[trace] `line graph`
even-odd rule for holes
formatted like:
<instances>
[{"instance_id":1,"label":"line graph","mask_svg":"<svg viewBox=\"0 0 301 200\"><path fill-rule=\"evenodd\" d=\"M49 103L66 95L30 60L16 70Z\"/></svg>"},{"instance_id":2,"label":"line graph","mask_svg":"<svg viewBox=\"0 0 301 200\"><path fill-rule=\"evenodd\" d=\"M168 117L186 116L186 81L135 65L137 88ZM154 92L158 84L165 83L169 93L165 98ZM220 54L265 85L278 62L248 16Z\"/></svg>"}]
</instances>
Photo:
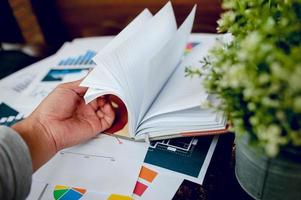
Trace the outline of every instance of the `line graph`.
<instances>
[{"instance_id":1,"label":"line graph","mask_svg":"<svg viewBox=\"0 0 301 200\"><path fill-rule=\"evenodd\" d=\"M100 155L92 154L81 153L77 152L69 151L63 151L59 153L62 155L70 155L81 156L85 158L100 158L107 159L111 161L115 161L117 160L113 157Z\"/></svg>"}]
</instances>

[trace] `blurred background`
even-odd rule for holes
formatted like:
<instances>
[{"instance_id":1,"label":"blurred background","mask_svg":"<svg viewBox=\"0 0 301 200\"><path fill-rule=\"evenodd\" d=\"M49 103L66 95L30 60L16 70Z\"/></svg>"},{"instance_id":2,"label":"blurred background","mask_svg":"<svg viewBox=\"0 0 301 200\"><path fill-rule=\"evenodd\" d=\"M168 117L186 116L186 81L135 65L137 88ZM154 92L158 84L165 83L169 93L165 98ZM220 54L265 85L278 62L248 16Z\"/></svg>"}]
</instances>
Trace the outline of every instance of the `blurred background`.
<instances>
[{"instance_id":1,"label":"blurred background","mask_svg":"<svg viewBox=\"0 0 301 200\"><path fill-rule=\"evenodd\" d=\"M116 35L133 19L145 8L149 8L152 13L156 13L168 0L67 0L0 0L0 39L1 43L0 64L0 78L1 78L15 71L55 52L65 42L80 37L111 35ZM221 2L218 0L172 0L178 24L182 23L195 3L197 6L197 12L193 32L206 32L215 33L217 25L216 22L221 12Z\"/></svg>"}]
</instances>

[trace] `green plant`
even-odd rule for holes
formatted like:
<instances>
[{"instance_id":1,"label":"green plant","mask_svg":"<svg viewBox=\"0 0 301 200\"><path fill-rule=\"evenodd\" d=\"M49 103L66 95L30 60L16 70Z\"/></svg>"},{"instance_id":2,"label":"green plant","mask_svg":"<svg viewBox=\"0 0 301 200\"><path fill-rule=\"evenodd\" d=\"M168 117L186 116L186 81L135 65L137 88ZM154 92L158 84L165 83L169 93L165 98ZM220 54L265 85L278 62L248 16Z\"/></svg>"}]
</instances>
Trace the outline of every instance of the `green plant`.
<instances>
[{"instance_id":1,"label":"green plant","mask_svg":"<svg viewBox=\"0 0 301 200\"><path fill-rule=\"evenodd\" d=\"M250 143L264 150L268 156L276 156L282 148L292 147L297 148L301 147L301 0L225 0L222 7L227 10L218 22L219 26L218 30L222 32L230 32L234 38L229 44L221 44L212 49L206 63L210 60L210 66L204 80L205 86L210 94L215 94L222 102L219 108L227 113L236 133L247 133L250 137ZM186 75L200 75L200 69L187 68Z\"/></svg>"}]
</instances>

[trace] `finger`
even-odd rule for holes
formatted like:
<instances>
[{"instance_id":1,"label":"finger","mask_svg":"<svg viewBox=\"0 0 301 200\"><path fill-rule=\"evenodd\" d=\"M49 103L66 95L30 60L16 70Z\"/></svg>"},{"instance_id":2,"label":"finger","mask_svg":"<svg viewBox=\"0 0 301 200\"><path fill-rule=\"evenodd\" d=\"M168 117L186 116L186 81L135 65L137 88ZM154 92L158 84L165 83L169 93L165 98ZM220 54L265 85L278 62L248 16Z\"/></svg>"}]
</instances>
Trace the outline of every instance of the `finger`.
<instances>
[{"instance_id":1,"label":"finger","mask_svg":"<svg viewBox=\"0 0 301 200\"><path fill-rule=\"evenodd\" d=\"M97 99L97 103L99 107L103 107L106 103L107 102L105 98L102 96Z\"/></svg>"},{"instance_id":2,"label":"finger","mask_svg":"<svg viewBox=\"0 0 301 200\"><path fill-rule=\"evenodd\" d=\"M90 105L91 105L91 106L95 112L98 108L98 104L96 99L92 101L88 104Z\"/></svg>"},{"instance_id":3,"label":"finger","mask_svg":"<svg viewBox=\"0 0 301 200\"><path fill-rule=\"evenodd\" d=\"M60 86L65 87L63 88L71 89L75 87L78 87L80 83L81 83L83 79L80 79L75 81L69 82L68 82L60 84Z\"/></svg>"},{"instance_id":4,"label":"finger","mask_svg":"<svg viewBox=\"0 0 301 200\"><path fill-rule=\"evenodd\" d=\"M108 122L109 126L111 126L112 125L115 118L115 113L111 105L109 104L105 104L103 107L102 111L104 114L104 120Z\"/></svg>"},{"instance_id":5,"label":"finger","mask_svg":"<svg viewBox=\"0 0 301 200\"><path fill-rule=\"evenodd\" d=\"M103 130L106 130L112 125L110 124L105 120L104 119L100 120L101 122L101 126Z\"/></svg>"},{"instance_id":6,"label":"finger","mask_svg":"<svg viewBox=\"0 0 301 200\"><path fill-rule=\"evenodd\" d=\"M57 86L65 89L69 89L73 91L79 95L80 96L84 96L84 95L86 92L88 88L87 87L83 87L79 86L83 79L83 78L76 81L60 84L61 85Z\"/></svg>"},{"instance_id":7,"label":"finger","mask_svg":"<svg viewBox=\"0 0 301 200\"><path fill-rule=\"evenodd\" d=\"M98 110L96 113L99 119L101 125L101 129L104 130L105 130L111 126L111 124L109 120L108 122L105 118L105 114L102 112L104 111Z\"/></svg>"},{"instance_id":8,"label":"finger","mask_svg":"<svg viewBox=\"0 0 301 200\"><path fill-rule=\"evenodd\" d=\"M104 118L105 114L100 110L99 109L96 113L99 118L102 119Z\"/></svg>"}]
</instances>

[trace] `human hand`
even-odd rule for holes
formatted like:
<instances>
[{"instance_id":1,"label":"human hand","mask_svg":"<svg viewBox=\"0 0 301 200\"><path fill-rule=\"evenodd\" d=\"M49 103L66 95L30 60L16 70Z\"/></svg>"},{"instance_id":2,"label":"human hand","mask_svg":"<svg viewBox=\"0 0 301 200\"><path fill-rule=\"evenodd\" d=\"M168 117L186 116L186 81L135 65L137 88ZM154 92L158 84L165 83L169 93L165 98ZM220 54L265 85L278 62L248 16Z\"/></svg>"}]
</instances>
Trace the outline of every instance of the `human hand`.
<instances>
[{"instance_id":1,"label":"human hand","mask_svg":"<svg viewBox=\"0 0 301 200\"><path fill-rule=\"evenodd\" d=\"M67 83L59 85L38 107L29 118L35 122L40 124L45 130L44 130L49 136L53 138L53 141L57 150L71 146L87 140L99 133L109 128L112 124L115 116L112 108L110 104L106 102L105 98L101 97L86 105L83 98L83 96L88 88L79 87L80 80L75 82Z\"/></svg>"},{"instance_id":2,"label":"human hand","mask_svg":"<svg viewBox=\"0 0 301 200\"><path fill-rule=\"evenodd\" d=\"M99 133L109 128L112 124L115 118L115 114L111 106L104 97L101 97L88 104L85 104L83 96L87 89L78 86L80 81L73 82L62 84L55 88L35 110L29 117L13 126L13 128L20 134L27 143L30 149L35 169L52 157L56 152L62 149L85 141L95 136ZM41 150L48 151L43 153L44 152Z\"/></svg>"}]
</instances>

